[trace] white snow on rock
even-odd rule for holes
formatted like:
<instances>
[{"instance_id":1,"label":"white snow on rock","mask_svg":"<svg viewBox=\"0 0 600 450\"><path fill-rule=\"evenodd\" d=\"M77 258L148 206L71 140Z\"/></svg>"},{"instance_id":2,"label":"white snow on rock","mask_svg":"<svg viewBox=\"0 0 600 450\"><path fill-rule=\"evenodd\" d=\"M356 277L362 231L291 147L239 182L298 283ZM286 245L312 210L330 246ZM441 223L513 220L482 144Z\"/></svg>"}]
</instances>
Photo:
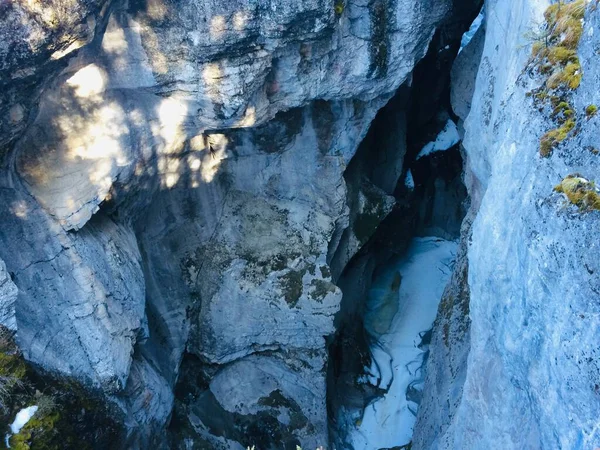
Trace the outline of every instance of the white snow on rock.
<instances>
[{"instance_id":1,"label":"white snow on rock","mask_svg":"<svg viewBox=\"0 0 600 450\"><path fill-rule=\"evenodd\" d=\"M417 160L430 154L435 152L448 150L458 143L460 141L460 137L458 129L455 123L449 119L441 132L437 136L435 141L430 142L423 147L416 158Z\"/></svg>"},{"instance_id":2,"label":"white snow on rock","mask_svg":"<svg viewBox=\"0 0 600 450\"><path fill-rule=\"evenodd\" d=\"M411 441L417 405L407 399L406 391L410 385L421 384L424 377L422 371L424 352L419 346L423 333L431 328L436 316L438 305L451 274L457 243L433 237L426 237L413 240L405 256L390 267L376 279L369 293L365 322L366 330L379 341L371 349L373 360L369 382L389 389L386 395L376 400L365 409L363 417L355 429L350 432L350 440L355 450L374 450L404 445Z\"/></svg>"},{"instance_id":3,"label":"white snow on rock","mask_svg":"<svg viewBox=\"0 0 600 450\"><path fill-rule=\"evenodd\" d=\"M13 422L10 426L11 434L17 434L22 429L38 410L38 405L34 405L22 409L18 412ZM5 441L7 447L10 448L9 442L10 435L6 434Z\"/></svg>"},{"instance_id":4,"label":"white snow on rock","mask_svg":"<svg viewBox=\"0 0 600 450\"><path fill-rule=\"evenodd\" d=\"M459 52L463 50L463 48L467 46L484 21L484 13L483 8L471 25L468 31L463 34L461 41L461 46Z\"/></svg>"},{"instance_id":5,"label":"white snow on rock","mask_svg":"<svg viewBox=\"0 0 600 450\"><path fill-rule=\"evenodd\" d=\"M409 169L408 171L405 178L405 185L409 190L413 190L415 186L414 181L414 180L411 169L410 171Z\"/></svg>"},{"instance_id":6,"label":"white snow on rock","mask_svg":"<svg viewBox=\"0 0 600 450\"><path fill-rule=\"evenodd\" d=\"M23 409L18 412L15 419L10 427L13 434L19 433L23 426L25 426L30 419L31 419L38 409L38 406L34 405Z\"/></svg>"}]
</instances>

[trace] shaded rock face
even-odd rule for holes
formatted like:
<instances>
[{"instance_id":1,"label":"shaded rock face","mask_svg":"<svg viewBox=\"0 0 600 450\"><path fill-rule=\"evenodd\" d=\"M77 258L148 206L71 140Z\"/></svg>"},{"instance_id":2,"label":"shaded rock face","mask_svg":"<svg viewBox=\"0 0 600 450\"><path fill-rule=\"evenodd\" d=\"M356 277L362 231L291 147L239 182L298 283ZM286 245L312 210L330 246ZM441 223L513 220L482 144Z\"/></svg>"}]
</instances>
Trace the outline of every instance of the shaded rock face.
<instances>
[{"instance_id":1,"label":"shaded rock face","mask_svg":"<svg viewBox=\"0 0 600 450\"><path fill-rule=\"evenodd\" d=\"M296 428L286 428L290 434L285 440L295 437L300 442L315 446L326 443L326 418L324 401L326 356L324 336L333 332L333 316L337 312L341 293L333 282L327 260L328 242L334 231L336 219L346 214L343 155L319 153L314 124L319 122L319 109L313 105L275 118L267 127L288 133L289 121L301 127L286 146L285 135L280 142L285 148L271 152L273 143L267 142L267 149L255 146L267 131L261 127L255 130L224 131L224 139L228 139L230 156L213 182L194 189L186 187L160 193L149 208L143 232L149 242L143 244L151 260L160 265L166 251L174 256L177 280L172 280L169 273L154 272L156 301L171 297L185 319L184 305L188 304L190 331L186 349L212 367L210 392L229 414L247 415L256 414L259 400L278 388L283 397L298 404L307 418ZM353 102L326 105L326 113L338 118L348 131L355 122ZM238 383L245 379L249 383L237 393L251 396L233 409L231 388L219 387L223 383ZM168 335L181 333L181 321L165 324ZM206 435L209 424L193 422L194 429L200 435ZM226 439L238 440L244 432L224 429ZM195 403L187 404L181 405L194 415ZM271 366L270 382L265 386L265 371ZM250 433L244 436L244 445L250 444L254 435ZM276 434L269 443L275 447L280 444ZM183 392L197 387L184 385L177 389ZM306 386L301 392L295 388L298 384Z\"/></svg>"},{"instance_id":2,"label":"shaded rock face","mask_svg":"<svg viewBox=\"0 0 600 450\"><path fill-rule=\"evenodd\" d=\"M0 319L6 327L12 330L16 329L15 306L18 290L11 278L9 273L6 270L5 262L0 260L0 298L2 298L2 303L0 309Z\"/></svg>"},{"instance_id":3,"label":"shaded rock face","mask_svg":"<svg viewBox=\"0 0 600 450\"><path fill-rule=\"evenodd\" d=\"M598 445L597 419L600 408L598 393L598 340L597 211L583 211L552 190L567 174L578 173L593 179L598 170L597 147L598 117L586 118L585 107L598 102L598 72L593 55L598 46L599 11L592 5L585 6L582 37L577 50L583 68L580 88L553 92L571 104L577 129L546 158L540 157L540 138L555 126L549 118L553 107L536 101L527 93L540 87L545 79L528 65L532 48L525 31L541 21L548 2L534 1L505 2L486 0L486 35L469 114L465 121L466 178L472 201L471 228L464 228L463 248L458 271L441 305L434 333L425 392L415 432L413 448L425 449L484 448L592 448ZM471 83L463 78L457 87L461 89Z\"/></svg>"},{"instance_id":4,"label":"shaded rock face","mask_svg":"<svg viewBox=\"0 0 600 450\"><path fill-rule=\"evenodd\" d=\"M379 112L346 172L350 200L358 197L365 184L371 184L395 200L392 210L375 226L375 230L349 259L341 259L342 249L350 247L340 245L332 263L334 273L341 268L338 284L343 292L340 312L336 318L337 334L330 339L330 361L328 375L328 405L330 416L330 436L336 448L352 448L348 436L357 425L352 418L359 417L366 405L385 393L385 386L377 386L364 382L365 372L371 365L371 348L378 345L377 336L371 335L364 327L364 318L368 311L365 303L374 278L386 268L389 262L403 255L414 236L436 236L447 239L457 239L466 210L466 190L462 180L463 161L458 146L417 160L416 156L427 142L434 140L449 118L454 118L450 108L450 71L463 33L477 13L479 3L466 5L438 30L431 42L428 52L415 68L413 83L402 86L390 102ZM356 226L364 216L359 214L352 221ZM409 186L404 182L410 172L413 184ZM412 392L417 398L421 392ZM388 182L393 175L394 183ZM360 211L351 207L351 211Z\"/></svg>"},{"instance_id":5,"label":"shaded rock face","mask_svg":"<svg viewBox=\"0 0 600 450\"><path fill-rule=\"evenodd\" d=\"M393 0L347 2L315 1L180 2L163 0L69 3L69 9L58 0L42 8L36 2L3 4L3 37L2 100L0 112L12 122L3 121L0 136L0 253L18 293L0 270L1 323L17 330L17 342L27 360L45 370L81 381L120 408L129 448L159 445L240 448L260 442L262 448L327 445L326 375L327 357L326 337L334 332L334 317L341 304L340 273L394 206L393 188L402 172L402 147L388 156L396 161L388 169L386 159L346 172L376 113L408 78L436 30L452 9L452 2ZM168 433L164 432L175 404L175 414ZM25 34L31 45L17 48Z\"/></svg>"}]
</instances>

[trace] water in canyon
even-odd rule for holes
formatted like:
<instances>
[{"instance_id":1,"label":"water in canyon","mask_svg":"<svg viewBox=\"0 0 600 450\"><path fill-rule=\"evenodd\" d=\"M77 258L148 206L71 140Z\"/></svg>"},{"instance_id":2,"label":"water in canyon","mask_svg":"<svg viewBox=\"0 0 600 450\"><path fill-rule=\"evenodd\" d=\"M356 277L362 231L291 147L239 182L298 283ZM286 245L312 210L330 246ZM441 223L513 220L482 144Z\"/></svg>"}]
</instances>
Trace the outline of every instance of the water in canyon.
<instances>
[{"instance_id":1,"label":"water in canyon","mask_svg":"<svg viewBox=\"0 0 600 450\"><path fill-rule=\"evenodd\" d=\"M427 355L428 331L432 326L443 291L451 275L457 244L437 237L414 238L405 255L389 264L376 278L368 294L365 317L365 327L372 340L371 350L372 364L361 381L386 390L385 394L371 402L360 416L353 418L356 426L350 433L349 439L355 450L373 450L400 446L410 443L419 399L420 387L424 379L424 365Z\"/></svg>"}]
</instances>

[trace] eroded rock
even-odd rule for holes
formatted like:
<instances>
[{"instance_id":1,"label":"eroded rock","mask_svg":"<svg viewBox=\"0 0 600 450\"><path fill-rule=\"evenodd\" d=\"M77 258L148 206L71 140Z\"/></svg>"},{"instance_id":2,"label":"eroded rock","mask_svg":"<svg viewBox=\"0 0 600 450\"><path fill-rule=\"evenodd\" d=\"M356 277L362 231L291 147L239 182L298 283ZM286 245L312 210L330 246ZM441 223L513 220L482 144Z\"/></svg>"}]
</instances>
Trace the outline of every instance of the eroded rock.
<instances>
[{"instance_id":1,"label":"eroded rock","mask_svg":"<svg viewBox=\"0 0 600 450\"><path fill-rule=\"evenodd\" d=\"M403 168L399 158L388 173L380 160L371 171L381 182L355 177L350 200L344 174L376 113L407 79L450 7L450 2L374 1L345 2L341 9L328 0L301 2L174 2L133 0L111 4L79 2L69 15L58 1L32 15L56 13L57 27L43 26L39 45L16 53L4 72L23 73L29 87L17 95L19 84L6 78L8 100L1 106L14 125L8 131L2 128L3 159L0 168L0 202L8 213L0 219L0 254L19 289L15 307L17 341L27 359L52 373L74 377L99 390L120 408L129 431L127 445L146 447L156 437L162 444L173 401L190 439L206 439L232 449L240 446L242 434L215 435L208 418L194 412L195 400L173 396L185 350L199 358L199 370L206 371L211 403L220 405L223 419L234 424L239 413L258 439L262 419L291 444L322 445L327 441L325 395L326 336L332 333L342 293L335 284L342 266L362 247L393 206L392 189ZM269 379L270 389L246 393L244 410L231 405L231 380L243 373L251 387ZM10 14L23 14L24 4L10 4ZM309 396L300 395L298 385L305 386Z\"/></svg>"}]
</instances>

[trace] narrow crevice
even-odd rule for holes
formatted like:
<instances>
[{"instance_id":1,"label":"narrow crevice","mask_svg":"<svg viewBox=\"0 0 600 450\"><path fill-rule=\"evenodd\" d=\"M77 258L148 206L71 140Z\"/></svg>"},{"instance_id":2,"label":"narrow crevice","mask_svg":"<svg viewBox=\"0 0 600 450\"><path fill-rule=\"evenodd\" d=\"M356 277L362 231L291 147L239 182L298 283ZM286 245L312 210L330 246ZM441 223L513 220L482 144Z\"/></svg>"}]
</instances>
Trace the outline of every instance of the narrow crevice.
<instances>
[{"instance_id":1,"label":"narrow crevice","mask_svg":"<svg viewBox=\"0 0 600 450\"><path fill-rule=\"evenodd\" d=\"M394 97L379 112L345 174L349 192L350 224L344 235L356 234L357 204L365 185L375 186L381 193L393 196L394 206L386 217L376 225L352 259L339 270L338 284L344 293L341 308L336 320L337 333L330 338L329 347L330 356L328 372L328 410L332 448L353 449L348 436L351 429L360 425L360 412L369 404L385 393L390 383L359 383L369 375L364 372L372 364L372 348L378 344L376 338L365 329L366 299L375 279L382 276L391 262L396 261L406 252L415 237L430 236L453 241L458 239L468 203L467 192L462 179L463 162L459 143L455 142L443 151L434 152L424 157L417 157L427 143L433 142L449 121L458 122L450 103L450 74L453 62L459 50L461 37L477 14L481 2L474 2L469 7L457 12L451 21L439 29L433 38L428 53L415 68L412 85L407 83L400 87ZM410 385L406 393L416 405L421 396L418 386ZM421 346L426 360L429 334L423 331ZM332 267L336 270L334 256Z\"/></svg>"}]
</instances>

